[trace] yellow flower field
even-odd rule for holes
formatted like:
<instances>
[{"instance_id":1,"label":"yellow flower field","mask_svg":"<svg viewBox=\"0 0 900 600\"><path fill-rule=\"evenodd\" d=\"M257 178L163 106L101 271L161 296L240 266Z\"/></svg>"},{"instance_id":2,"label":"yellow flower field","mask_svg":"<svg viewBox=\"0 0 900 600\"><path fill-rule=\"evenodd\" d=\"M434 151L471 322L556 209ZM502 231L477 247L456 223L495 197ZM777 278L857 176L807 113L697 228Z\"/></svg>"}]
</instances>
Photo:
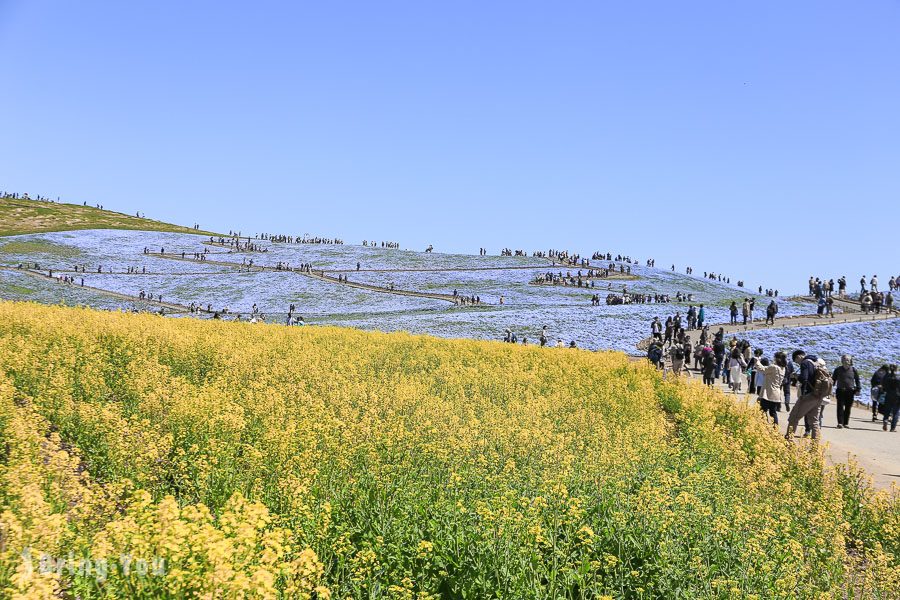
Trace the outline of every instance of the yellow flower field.
<instances>
[{"instance_id":1,"label":"yellow flower field","mask_svg":"<svg viewBox=\"0 0 900 600\"><path fill-rule=\"evenodd\" d=\"M816 449L784 444L758 414L698 385L669 383L644 364L631 363L624 355L314 327L301 328L198 321L3 302L0 309L0 584L3 597L160 598L797 598L897 598L898 507L896 497L872 493L852 469L830 470Z\"/></svg>"}]
</instances>

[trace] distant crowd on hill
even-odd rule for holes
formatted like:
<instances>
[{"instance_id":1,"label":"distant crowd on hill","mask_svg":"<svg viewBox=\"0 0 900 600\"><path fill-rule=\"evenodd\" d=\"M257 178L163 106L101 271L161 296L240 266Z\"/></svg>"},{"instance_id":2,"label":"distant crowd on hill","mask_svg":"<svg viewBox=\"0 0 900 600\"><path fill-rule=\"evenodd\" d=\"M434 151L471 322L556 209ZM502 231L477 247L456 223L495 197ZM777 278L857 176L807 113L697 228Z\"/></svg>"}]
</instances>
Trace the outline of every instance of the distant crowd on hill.
<instances>
[{"instance_id":1,"label":"distant crowd on hill","mask_svg":"<svg viewBox=\"0 0 900 600\"><path fill-rule=\"evenodd\" d=\"M0 191L0 199L15 199L41 201L52 203L58 203L61 199L58 197L54 200L50 198L40 195L31 196L27 193L10 192L6 191Z\"/></svg>"},{"instance_id":2,"label":"distant crowd on hill","mask_svg":"<svg viewBox=\"0 0 900 600\"><path fill-rule=\"evenodd\" d=\"M874 313L881 313L883 308L889 312L894 309L894 291L900 291L900 276L891 276L888 282L888 289L887 293L879 289L879 283L877 275L873 275L868 281L864 274L859 280L860 290L856 298L859 302L865 314ZM833 303L834 291L837 286L837 297L841 299L851 298L847 291L848 286L846 276L838 277L837 282L832 278L826 280L811 276L808 281L809 289L809 295L816 298L820 308L820 314L824 305L826 311Z\"/></svg>"},{"instance_id":3,"label":"distant crowd on hill","mask_svg":"<svg viewBox=\"0 0 900 600\"><path fill-rule=\"evenodd\" d=\"M380 241L380 248L393 249L399 249L400 245L399 242L391 241ZM379 247L379 242L366 240L363 239L362 246L367 247Z\"/></svg>"},{"instance_id":4,"label":"distant crowd on hill","mask_svg":"<svg viewBox=\"0 0 900 600\"><path fill-rule=\"evenodd\" d=\"M256 233L253 238L241 235L241 231L229 230L228 239L251 240L259 240L268 241L274 243L299 244L343 245L344 241L338 238L334 238L304 235L300 236L296 236L283 234L263 233Z\"/></svg>"}]
</instances>

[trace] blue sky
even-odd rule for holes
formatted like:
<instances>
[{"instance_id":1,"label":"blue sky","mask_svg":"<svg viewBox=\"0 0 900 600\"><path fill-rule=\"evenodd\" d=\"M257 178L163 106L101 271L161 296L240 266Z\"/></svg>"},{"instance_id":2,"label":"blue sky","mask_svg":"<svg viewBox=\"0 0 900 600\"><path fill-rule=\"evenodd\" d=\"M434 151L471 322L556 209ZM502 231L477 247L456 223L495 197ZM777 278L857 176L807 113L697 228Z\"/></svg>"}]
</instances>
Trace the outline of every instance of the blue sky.
<instances>
[{"instance_id":1,"label":"blue sky","mask_svg":"<svg viewBox=\"0 0 900 600\"><path fill-rule=\"evenodd\" d=\"M900 168L900 2L590 2L57 2L0 0L0 189L42 194L214 229L336 235L348 241L397 240L405 247L476 253L479 247L624 251L642 259L726 273L756 285L800 290L809 274L888 276L899 271Z\"/></svg>"}]
</instances>

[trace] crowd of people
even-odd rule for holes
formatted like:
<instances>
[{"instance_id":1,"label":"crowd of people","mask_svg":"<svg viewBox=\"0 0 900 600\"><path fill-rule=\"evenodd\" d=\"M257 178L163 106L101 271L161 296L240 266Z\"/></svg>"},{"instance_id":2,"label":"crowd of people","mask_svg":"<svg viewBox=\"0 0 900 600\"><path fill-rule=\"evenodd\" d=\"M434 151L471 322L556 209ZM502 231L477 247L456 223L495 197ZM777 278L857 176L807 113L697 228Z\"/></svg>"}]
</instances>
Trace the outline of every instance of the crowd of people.
<instances>
[{"instance_id":1,"label":"crowd of people","mask_svg":"<svg viewBox=\"0 0 900 600\"><path fill-rule=\"evenodd\" d=\"M836 403L837 429L850 428L850 416L857 397L861 394L861 375L853 365L852 357L846 354L842 356L840 365L830 371L822 358L799 349L792 352L789 359L786 353L778 351L768 358L762 348L753 348L749 342L733 336L727 342L722 328L708 339L708 327L704 329L698 341L692 345L690 337L683 334L678 324L666 322L666 339L662 342L655 337L659 327L654 327L654 341L648 350L647 357L657 368L667 369L671 364L671 372L677 376L691 371L690 359L693 358L693 370L702 374L704 384L712 386L719 380L735 393L755 395L760 408L776 427L779 422L779 411L789 411L786 438L793 438L801 420L804 424L804 436L819 438L825 406ZM895 364L881 366L871 377L870 407L872 422L882 419L884 431L896 431L900 402L900 385ZM797 399L792 407L791 400L793 388Z\"/></svg>"},{"instance_id":2,"label":"crowd of people","mask_svg":"<svg viewBox=\"0 0 900 600\"><path fill-rule=\"evenodd\" d=\"M889 279L887 292L879 289L878 275L873 275L869 280L864 274L860 279L860 290L858 298L862 311L866 314L874 313L879 314L884 310L891 312L894 308L894 292L900 289L899 277L893 276ZM837 297L843 299L848 298L846 276L838 277L837 282L832 278L827 279L810 276L808 283L809 295L816 298L818 306L817 315L822 316L833 316L834 292L837 287Z\"/></svg>"},{"instance_id":3,"label":"crowd of people","mask_svg":"<svg viewBox=\"0 0 900 600\"><path fill-rule=\"evenodd\" d=\"M537 339L540 347L546 347L551 345L550 337L548 331L548 327L544 325L538 335ZM519 343L517 334L510 328L506 327L503 342L515 344ZM568 345L564 344L562 338L558 338L554 346L557 348L568 348L574 349L578 346L575 341L570 341ZM528 346L528 338L523 336L521 343Z\"/></svg>"},{"instance_id":4,"label":"crowd of people","mask_svg":"<svg viewBox=\"0 0 900 600\"><path fill-rule=\"evenodd\" d=\"M657 293L651 294L628 292L626 287L623 286L623 291L620 293L611 293L607 295L606 302L607 305L647 304L651 303L664 304L669 304L672 300L670 294L661 294ZM599 305L599 297L595 295L596 302L592 301L592 305ZM680 291L676 296L680 302L682 297L687 298L687 296L682 296ZM692 298L692 294L688 295Z\"/></svg>"},{"instance_id":5,"label":"crowd of people","mask_svg":"<svg viewBox=\"0 0 900 600\"><path fill-rule=\"evenodd\" d=\"M282 234L262 233L257 233L253 239L267 241L275 243L298 244L340 245L344 244L343 240L336 238L331 238L315 236L309 236L307 233L302 236L294 236ZM240 232L237 232L235 237L240 237ZM235 232L229 232L234 236Z\"/></svg>"},{"instance_id":6,"label":"crowd of people","mask_svg":"<svg viewBox=\"0 0 900 600\"><path fill-rule=\"evenodd\" d=\"M34 196L31 196L27 193L0 191L0 199L8 199L12 200L16 199L27 200L40 201L52 203L61 201L58 196L55 201L48 197L43 196L39 194ZM101 208L99 204L97 208Z\"/></svg>"},{"instance_id":7,"label":"crowd of people","mask_svg":"<svg viewBox=\"0 0 900 600\"><path fill-rule=\"evenodd\" d=\"M594 280L599 279L608 279L610 275L615 273L614 269L600 268L592 268L583 272L579 269L574 275L571 271L567 271L565 275L560 271L555 273L549 271L541 275L536 276L531 282L535 284L546 284L581 287L594 287Z\"/></svg>"},{"instance_id":8,"label":"crowd of people","mask_svg":"<svg viewBox=\"0 0 900 600\"><path fill-rule=\"evenodd\" d=\"M232 237L225 238L221 236L217 239L210 235L208 243L217 245L229 248L229 252L267 252L269 248L255 242L248 238Z\"/></svg>"},{"instance_id":9,"label":"crowd of people","mask_svg":"<svg viewBox=\"0 0 900 600\"><path fill-rule=\"evenodd\" d=\"M380 241L380 248L395 249L401 248L399 242L387 241ZM362 246L367 247L379 247L379 243L375 241L363 240Z\"/></svg>"}]
</instances>

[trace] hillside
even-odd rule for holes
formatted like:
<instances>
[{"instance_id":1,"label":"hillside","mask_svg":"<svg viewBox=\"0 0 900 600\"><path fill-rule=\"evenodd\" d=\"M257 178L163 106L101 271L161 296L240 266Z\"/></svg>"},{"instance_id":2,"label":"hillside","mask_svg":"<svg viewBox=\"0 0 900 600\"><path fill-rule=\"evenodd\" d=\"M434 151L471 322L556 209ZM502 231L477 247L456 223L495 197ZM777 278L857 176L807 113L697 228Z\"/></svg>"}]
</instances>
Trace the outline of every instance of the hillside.
<instances>
[{"instance_id":1,"label":"hillside","mask_svg":"<svg viewBox=\"0 0 900 600\"><path fill-rule=\"evenodd\" d=\"M114 229L156 231L210 235L210 232L101 209L94 207L5 197L0 199L0 236L8 236L34 233L91 229Z\"/></svg>"},{"instance_id":2,"label":"hillside","mask_svg":"<svg viewBox=\"0 0 900 600\"><path fill-rule=\"evenodd\" d=\"M93 598L101 587L89 570L40 573L22 578L23 549L53 557L90 556L94 565L110 565L102 590L109 597L151 598L193 596L323 598L838 598L851 588L862 598L889 597L898 584L898 500L860 488L854 472L829 470L818 450L785 445L758 414L705 387L663 381L658 372L617 354L316 327L287 327L181 319L5 302L0 307L0 439L6 440L0 471L0 588L7 594L35 592ZM122 556L145 567L123 573Z\"/></svg>"}]
</instances>

